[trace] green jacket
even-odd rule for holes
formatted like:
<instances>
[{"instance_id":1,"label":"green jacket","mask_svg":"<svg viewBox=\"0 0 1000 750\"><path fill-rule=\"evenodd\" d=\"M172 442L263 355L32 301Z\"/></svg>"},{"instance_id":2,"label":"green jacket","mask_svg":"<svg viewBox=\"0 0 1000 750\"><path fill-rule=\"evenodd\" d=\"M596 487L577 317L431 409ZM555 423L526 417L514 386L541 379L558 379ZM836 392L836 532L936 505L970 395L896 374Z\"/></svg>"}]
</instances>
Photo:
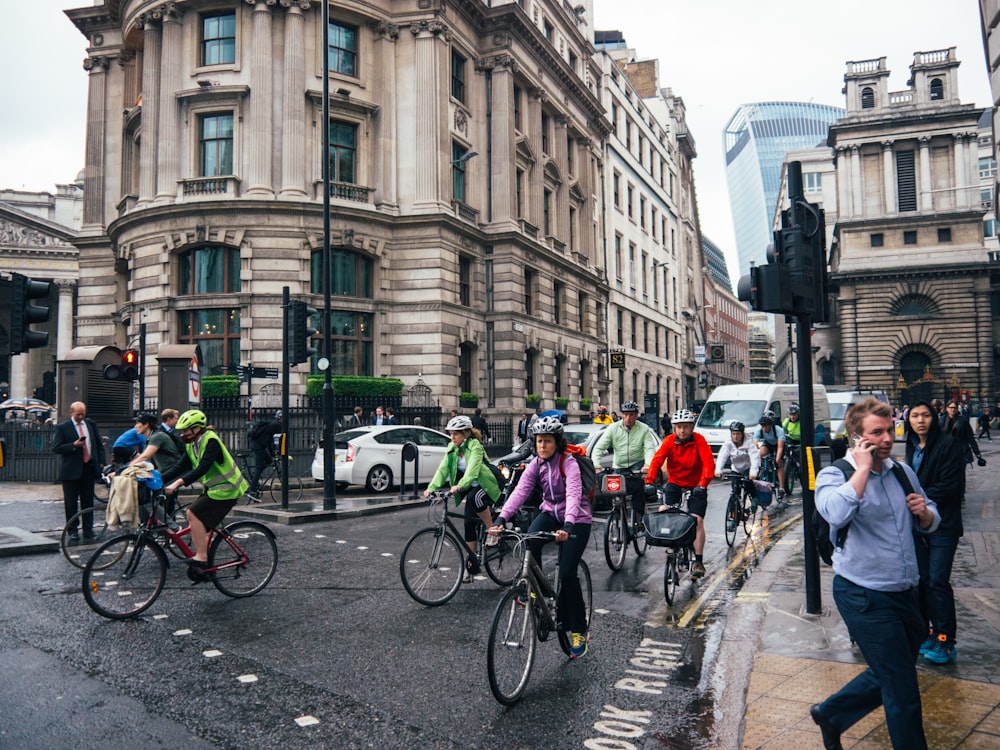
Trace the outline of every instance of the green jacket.
<instances>
[{"instance_id":1,"label":"green jacket","mask_svg":"<svg viewBox=\"0 0 1000 750\"><path fill-rule=\"evenodd\" d=\"M618 469L626 469L637 463L648 467L660 444L657 434L643 422L637 420L631 430L626 430L623 421L619 420L604 430L594 449L592 459L596 466L600 466L601 459L610 447L614 450L613 468Z\"/></svg>"},{"instance_id":2,"label":"green jacket","mask_svg":"<svg viewBox=\"0 0 1000 750\"><path fill-rule=\"evenodd\" d=\"M488 466L484 448L480 441L473 437L468 437L460 446L450 445L444 457L427 489L432 492L441 488L448 488L457 485L462 488L463 495L476 481L495 502L500 494L500 489L495 477ZM456 481L460 454L464 455L467 465L465 472L460 480ZM462 501L460 495L456 501Z\"/></svg>"}]
</instances>

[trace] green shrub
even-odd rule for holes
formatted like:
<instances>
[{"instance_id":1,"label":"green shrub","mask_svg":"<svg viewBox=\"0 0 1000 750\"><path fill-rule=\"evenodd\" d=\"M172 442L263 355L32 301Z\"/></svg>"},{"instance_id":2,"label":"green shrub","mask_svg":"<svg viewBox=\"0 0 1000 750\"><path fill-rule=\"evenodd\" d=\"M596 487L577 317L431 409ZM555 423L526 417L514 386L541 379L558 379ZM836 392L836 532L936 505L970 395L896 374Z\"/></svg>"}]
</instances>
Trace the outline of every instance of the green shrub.
<instances>
[{"instance_id":1,"label":"green shrub","mask_svg":"<svg viewBox=\"0 0 1000 750\"><path fill-rule=\"evenodd\" d=\"M403 389L403 382L395 378L382 378L363 376L343 376L333 375L332 382L335 397L336 396L401 397ZM322 395L324 380L324 375L310 375L307 379L306 396L311 397L318 397Z\"/></svg>"},{"instance_id":2,"label":"green shrub","mask_svg":"<svg viewBox=\"0 0 1000 750\"><path fill-rule=\"evenodd\" d=\"M202 396L206 398L221 397L238 397L240 394L240 384L237 375L208 375L202 377L201 381L202 389Z\"/></svg>"},{"instance_id":3,"label":"green shrub","mask_svg":"<svg viewBox=\"0 0 1000 750\"><path fill-rule=\"evenodd\" d=\"M460 397L460 402L469 402L478 403L478 394L474 392L461 392Z\"/></svg>"},{"instance_id":4,"label":"green shrub","mask_svg":"<svg viewBox=\"0 0 1000 750\"><path fill-rule=\"evenodd\" d=\"M527 394L525 397L526 404L533 406L537 406L541 401L541 396L538 394Z\"/></svg>"},{"instance_id":5,"label":"green shrub","mask_svg":"<svg viewBox=\"0 0 1000 750\"><path fill-rule=\"evenodd\" d=\"M582 398L580 401L580 405L582 409L589 410L593 403L592 399L588 398Z\"/></svg>"},{"instance_id":6,"label":"green shrub","mask_svg":"<svg viewBox=\"0 0 1000 750\"><path fill-rule=\"evenodd\" d=\"M568 404L568 398L560 397L556 397L554 400L556 408L561 409L565 409Z\"/></svg>"}]
</instances>

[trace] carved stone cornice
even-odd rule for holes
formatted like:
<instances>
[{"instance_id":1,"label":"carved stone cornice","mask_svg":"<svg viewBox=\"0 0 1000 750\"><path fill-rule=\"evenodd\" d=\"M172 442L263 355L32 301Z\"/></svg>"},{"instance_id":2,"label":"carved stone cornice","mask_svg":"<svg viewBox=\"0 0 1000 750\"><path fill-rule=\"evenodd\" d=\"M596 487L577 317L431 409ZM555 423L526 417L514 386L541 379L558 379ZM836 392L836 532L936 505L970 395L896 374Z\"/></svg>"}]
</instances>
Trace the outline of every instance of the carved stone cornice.
<instances>
[{"instance_id":1,"label":"carved stone cornice","mask_svg":"<svg viewBox=\"0 0 1000 750\"><path fill-rule=\"evenodd\" d=\"M399 34L399 25L385 20L379 20L371 23L371 29L376 39L388 39L392 41L397 41Z\"/></svg>"},{"instance_id":2,"label":"carved stone cornice","mask_svg":"<svg viewBox=\"0 0 1000 750\"><path fill-rule=\"evenodd\" d=\"M478 71L482 71L493 70L499 68L506 69L513 73L517 73L518 65L514 56L508 53L501 53L480 58L476 61L475 68Z\"/></svg>"},{"instance_id":3,"label":"carved stone cornice","mask_svg":"<svg viewBox=\"0 0 1000 750\"><path fill-rule=\"evenodd\" d=\"M45 247L72 247L71 243L53 235L48 234L34 228L2 218L0 218L0 245L8 247L36 248Z\"/></svg>"},{"instance_id":4,"label":"carved stone cornice","mask_svg":"<svg viewBox=\"0 0 1000 750\"><path fill-rule=\"evenodd\" d=\"M54 282L58 289L59 294L70 294L77 286L77 279L56 278Z\"/></svg>"},{"instance_id":5,"label":"carved stone cornice","mask_svg":"<svg viewBox=\"0 0 1000 750\"><path fill-rule=\"evenodd\" d=\"M434 36L443 36L444 39L450 41L450 30L447 25L436 19L431 19L427 20L415 21L409 27L412 35L416 36L422 33L428 33Z\"/></svg>"},{"instance_id":6,"label":"carved stone cornice","mask_svg":"<svg viewBox=\"0 0 1000 750\"><path fill-rule=\"evenodd\" d=\"M547 102L549 99L548 92L544 88L538 87L533 87L528 90L528 94L531 98L536 99L543 103Z\"/></svg>"},{"instance_id":7,"label":"carved stone cornice","mask_svg":"<svg viewBox=\"0 0 1000 750\"><path fill-rule=\"evenodd\" d=\"M153 8L146 12L136 16L135 23L136 27L140 30L145 30L147 26L161 24L164 19L179 22L185 12L184 3L178 0L174 0Z\"/></svg>"},{"instance_id":8,"label":"carved stone cornice","mask_svg":"<svg viewBox=\"0 0 1000 750\"><path fill-rule=\"evenodd\" d=\"M280 5L286 9L296 7L303 11L309 10L313 0L280 0Z\"/></svg>"},{"instance_id":9,"label":"carved stone cornice","mask_svg":"<svg viewBox=\"0 0 1000 750\"><path fill-rule=\"evenodd\" d=\"M255 6L259 3L264 3L267 7L273 6L277 4L278 0L244 0L245 4L252 6Z\"/></svg>"},{"instance_id":10,"label":"carved stone cornice","mask_svg":"<svg viewBox=\"0 0 1000 750\"><path fill-rule=\"evenodd\" d=\"M84 70L91 72L95 70L102 70L106 71L110 64L111 58L110 56L92 56L84 59L83 64Z\"/></svg>"},{"instance_id":11,"label":"carved stone cornice","mask_svg":"<svg viewBox=\"0 0 1000 750\"><path fill-rule=\"evenodd\" d=\"M117 61L119 66L123 67L131 63L135 60L136 56L135 50L129 49L123 49L118 52Z\"/></svg>"}]
</instances>

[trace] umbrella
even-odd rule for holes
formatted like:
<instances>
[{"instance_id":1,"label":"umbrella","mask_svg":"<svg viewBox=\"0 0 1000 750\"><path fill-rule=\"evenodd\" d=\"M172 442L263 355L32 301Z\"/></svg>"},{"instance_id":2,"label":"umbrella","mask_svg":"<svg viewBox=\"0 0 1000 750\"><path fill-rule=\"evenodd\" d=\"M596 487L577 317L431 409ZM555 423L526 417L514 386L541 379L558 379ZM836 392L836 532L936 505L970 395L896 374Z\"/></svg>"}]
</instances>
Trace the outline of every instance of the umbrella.
<instances>
[{"instance_id":1,"label":"umbrella","mask_svg":"<svg viewBox=\"0 0 1000 750\"><path fill-rule=\"evenodd\" d=\"M11 398L0 403L0 410L14 409L21 410L45 410L55 408L40 399L30 398Z\"/></svg>"}]
</instances>

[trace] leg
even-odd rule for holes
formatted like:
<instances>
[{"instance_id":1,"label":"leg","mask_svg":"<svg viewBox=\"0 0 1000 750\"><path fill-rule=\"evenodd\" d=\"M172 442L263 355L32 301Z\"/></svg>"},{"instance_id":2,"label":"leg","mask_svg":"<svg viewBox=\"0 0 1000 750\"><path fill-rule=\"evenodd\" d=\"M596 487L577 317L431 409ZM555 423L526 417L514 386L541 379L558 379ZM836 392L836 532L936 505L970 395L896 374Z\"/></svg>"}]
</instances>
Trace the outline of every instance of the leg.
<instances>
[{"instance_id":1,"label":"leg","mask_svg":"<svg viewBox=\"0 0 1000 750\"><path fill-rule=\"evenodd\" d=\"M270 462L270 454L266 451L254 450L254 469L253 474L250 480L250 485L248 490L248 494L253 495L257 495L259 490L259 484L260 478L264 470Z\"/></svg>"},{"instance_id":2,"label":"leg","mask_svg":"<svg viewBox=\"0 0 1000 750\"><path fill-rule=\"evenodd\" d=\"M189 507L186 512L193 545L195 549L194 560L203 562L207 562L208 531L203 523Z\"/></svg>"},{"instance_id":3,"label":"leg","mask_svg":"<svg viewBox=\"0 0 1000 750\"><path fill-rule=\"evenodd\" d=\"M557 605L564 628L575 633L587 633L587 628L585 606L578 574L578 566L589 539L591 529L589 524L576 524L569 539L561 544L559 567L560 590Z\"/></svg>"},{"instance_id":4,"label":"leg","mask_svg":"<svg viewBox=\"0 0 1000 750\"><path fill-rule=\"evenodd\" d=\"M693 545L695 554L699 556L703 555L706 538L704 527L704 520L703 516L694 514L697 520L697 527L696 536Z\"/></svg>"},{"instance_id":5,"label":"leg","mask_svg":"<svg viewBox=\"0 0 1000 750\"><path fill-rule=\"evenodd\" d=\"M93 508L94 502L94 482L95 480L93 464L88 464L84 466L83 475L80 481L79 492L81 510ZM82 526L81 532L86 536L91 536L93 527L93 513L82 515L81 527Z\"/></svg>"},{"instance_id":6,"label":"leg","mask_svg":"<svg viewBox=\"0 0 1000 750\"><path fill-rule=\"evenodd\" d=\"M79 513L80 480L68 480L62 482L64 502L64 510L67 523L75 514ZM74 533L78 530L74 528L70 531Z\"/></svg>"},{"instance_id":7,"label":"leg","mask_svg":"<svg viewBox=\"0 0 1000 750\"><path fill-rule=\"evenodd\" d=\"M959 537L934 533L927 538L928 566L926 601L928 619L935 632L945 634L950 642L955 640L957 628L954 594L950 581L951 573ZM920 577L923 579L923 570Z\"/></svg>"},{"instance_id":8,"label":"leg","mask_svg":"<svg viewBox=\"0 0 1000 750\"><path fill-rule=\"evenodd\" d=\"M833 583L834 598L851 635L862 651L869 668L817 707L818 711L827 724L839 732L843 732L880 705L884 705L887 725L894 747L912 750L926 750L927 746L923 731L920 695L915 666L916 656L925 632L920 618L916 592L880 592L862 588L837 575Z\"/></svg>"}]
</instances>

